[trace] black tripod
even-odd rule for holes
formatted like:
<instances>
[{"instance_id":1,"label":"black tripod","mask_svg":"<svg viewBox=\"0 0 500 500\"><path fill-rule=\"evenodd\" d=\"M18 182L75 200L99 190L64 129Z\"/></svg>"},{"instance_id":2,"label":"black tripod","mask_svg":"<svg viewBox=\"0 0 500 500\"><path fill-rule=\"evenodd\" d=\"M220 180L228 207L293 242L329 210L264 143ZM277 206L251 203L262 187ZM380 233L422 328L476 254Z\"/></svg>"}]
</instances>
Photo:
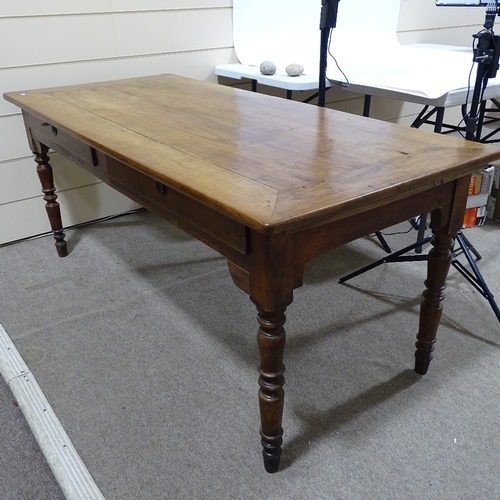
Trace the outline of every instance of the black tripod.
<instances>
[{"instance_id":1,"label":"black tripod","mask_svg":"<svg viewBox=\"0 0 500 500\"><path fill-rule=\"evenodd\" d=\"M476 136L479 118L478 113L488 79L496 76L499 62L500 37L494 35L493 26L495 17L500 10L498 4L499 0L495 0L495 4L489 4L487 8L484 30L473 37L478 40L477 46L474 50L474 62L478 65L476 79L470 111L466 121L466 140L479 140ZM500 321L500 312L493 295L489 289L476 264L482 257L460 230L455 239L460 248L453 251L452 266L467 279L482 296L488 300L498 320ZM321 32L321 44L318 105L325 106L326 73L328 45L331 29L335 27L339 0L322 0L322 9L320 26ZM423 237L423 229L425 229L425 214L420 221L419 235L416 242L377 261L343 277L338 282L343 283L384 263L427 260L427 255L404 255L413 250L419 250L422 246L430 241L431 237ZM457 259L460 254L464 255L472 271L472 273ZM385 250L391 252L380 233L376 233ZM475 256L475 261L471 254Z\"/></svg>"}]
</instances>

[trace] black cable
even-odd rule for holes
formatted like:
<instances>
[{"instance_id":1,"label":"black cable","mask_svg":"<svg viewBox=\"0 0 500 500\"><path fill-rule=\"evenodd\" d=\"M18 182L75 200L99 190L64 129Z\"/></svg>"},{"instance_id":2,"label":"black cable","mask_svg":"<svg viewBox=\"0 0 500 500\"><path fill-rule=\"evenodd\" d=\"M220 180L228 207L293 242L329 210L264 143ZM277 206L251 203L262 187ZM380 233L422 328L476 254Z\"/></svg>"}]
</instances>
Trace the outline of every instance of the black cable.
<instances>
[{"instance_id":1,"label":"black cable","mask_svg":"<svg viewBox=\"0 0 500 500\"><path fill-rule=\"evenodd\" d=\"M459 128L464 124L465 126L465 120L471 117L467 111L467 106L469 99L471 88L471 81L472 73L474 69L474 63L475 65L474 59L469 72L467 90L465 104L465 109L466 111L462 118L459 122L457 126L457 130L464 140L466 137ZM474 44L475 46L475 38L473 38L472 44L472 48L473 54L475 49ZM483 30L482 30L476 34L479 35Z\"/></svg>"},{"instance_id":2,"label":"black cable","mask_svg":"<svg viewBox=\"0 0 500 500\"><path fill-rule=\"evenodd\" d=\"M387 233L382 231L379 233L385 236L391 236L396 235L407 234L411 232L411 231L415 229L411 222L411 220L408 220L409 225L410 223L410 227L408 230L404 231L400 231L389 233Z\"/></svg>"},{"instance_id":3,"label":"black cable","mask_svg":"<svg viewBox=\"0 0 500 500\"><path fill-rule=\"evenodd\" d=\"M134 214L146 210L146 209L142 207L140 208L131 210L93 220L80 223L70 226L64 227L63 230L66 231L79 228L90 225L110 220L124 216ZM34 240L53 235L53 231L47 231L39 234L0 244L0 248L1 248L26 241Z\"/></svg>"},{"instance_id":4,"label":"black cable","mask_svg":"<svg viewBox=\"0 0 500 500\"><path fill-rule=\"evenodd\" d=\"M328 53L332 58L334 61L338 69L346 80L344 84L344 82L338 82L334 80L332 80L327 77L327 78L331 84L332 83L341 87L347 87L351 84L350 83L347 77L343 71L340 67L336 59L333 55L331 51L331 46L332 32L330 32L328 43Z\"/></svg>"}]
</instances>

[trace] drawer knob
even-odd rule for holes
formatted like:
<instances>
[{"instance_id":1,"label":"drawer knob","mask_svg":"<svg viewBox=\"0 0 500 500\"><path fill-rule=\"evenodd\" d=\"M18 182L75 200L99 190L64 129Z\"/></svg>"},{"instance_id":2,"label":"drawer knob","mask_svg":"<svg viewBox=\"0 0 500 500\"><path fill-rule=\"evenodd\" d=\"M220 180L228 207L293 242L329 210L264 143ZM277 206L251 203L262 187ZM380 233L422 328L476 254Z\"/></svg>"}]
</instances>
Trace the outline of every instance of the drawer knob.
<instances>
[{"instance_id":1,"label":"drawer knob","mask_svg":"<svg viewBox=\"0 0 500 500\"><path fill-rule=\"evenodd\" d=\"M156 189L158 193L162 196L166 196L167 194L167 186L162 183L158 181L156 183Z\"/></svg>"},{"instance_id":2,"label":"drawer knob","mask_svg":"<svg viewBox=\"0 0 500 500\"><path fill-rule=\"evenodd\" d=\"M57 131L58 132L56 127L50 125L49 123L45 122L40 126L45 127L46 127L50 126L52 131L54 135L57 135Z\"/></svg>"}]
</instances>

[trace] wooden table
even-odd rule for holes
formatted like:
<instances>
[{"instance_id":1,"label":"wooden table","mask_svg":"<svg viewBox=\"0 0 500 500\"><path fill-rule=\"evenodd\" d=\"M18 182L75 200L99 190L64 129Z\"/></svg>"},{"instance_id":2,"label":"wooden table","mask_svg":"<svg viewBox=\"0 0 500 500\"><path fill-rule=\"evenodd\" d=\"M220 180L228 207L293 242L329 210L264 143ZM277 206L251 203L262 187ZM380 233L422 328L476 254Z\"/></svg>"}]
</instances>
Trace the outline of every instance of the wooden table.
<instances>
[{"instance_id":1,"label":"wooden table","mask_svg":"<svg viewBox=\"0 0 500 500\"><path fill-rule=\"evenodd\" d=\"M493 147L290 101L170 75L4 94L6 99L22 108L30 146L34 153L58 253L62 257L68 254L47 151L51 148L77 163L110 185L208 245L227 258L234 283L248 294L258 309L259 397L264 464L267 472L277 472L281 453L284 386L285 309L293 301L293 290L303 284L304 267L310 259L350 241L425 212L431 212L433 236L416 345L415 371L425 375L432 357L454 237L461 226L471 172L500 157L500 151Z\"/></svg>"}]
</instances>

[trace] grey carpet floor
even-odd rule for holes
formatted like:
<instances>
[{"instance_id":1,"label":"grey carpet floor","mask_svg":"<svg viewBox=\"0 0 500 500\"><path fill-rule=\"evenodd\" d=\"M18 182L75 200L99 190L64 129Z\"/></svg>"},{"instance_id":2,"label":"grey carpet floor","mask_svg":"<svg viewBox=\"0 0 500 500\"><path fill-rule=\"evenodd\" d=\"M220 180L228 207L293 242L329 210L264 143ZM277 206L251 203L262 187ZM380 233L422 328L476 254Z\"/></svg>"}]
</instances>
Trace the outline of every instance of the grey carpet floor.
<instances>
[{"instance_id":1,"label":"grey carpet floor","mask_svg":"<svg viewBox=\"0 0 500 500\"><path fill-rule=\"evenodd\" d=\"M0 248L0 320L33 373L106 500L167 499L419 499L500 499L499 457L500 453L500 326L489 305L465 279L452 269L434 358L427 376L419 376L412 371L415 338L425 270L425 262L385 264L341 286L338 278L384 255L375 238L363 238L312 261L287 313L285 440L281 471L271 476L263 471L258 431L256 313L247 296L233 285L223 258L148 212L141 213L67 232L71 255L59 260L50 237ZM0 439L0 497L8 499L58 499L62 497L7 387L1 384ZM493 223L466 232L483 256L479 265L493 293L500 297L499 224ZM415 231L387 238L395 249L415 240Z\"/></svg>"},{"instance_id":2,"label":"grey carpet floor","mask_svg":"<svg viewBox=\"0 0 500 500\"><path fill-rule=\"evenodd\" d=\"M64 500L64 496L53 476L38 445L29 428L27 423L10 390L4 380L0 377L0 463L0 499L5 500Z\"/></svg>"}]
</instances>

